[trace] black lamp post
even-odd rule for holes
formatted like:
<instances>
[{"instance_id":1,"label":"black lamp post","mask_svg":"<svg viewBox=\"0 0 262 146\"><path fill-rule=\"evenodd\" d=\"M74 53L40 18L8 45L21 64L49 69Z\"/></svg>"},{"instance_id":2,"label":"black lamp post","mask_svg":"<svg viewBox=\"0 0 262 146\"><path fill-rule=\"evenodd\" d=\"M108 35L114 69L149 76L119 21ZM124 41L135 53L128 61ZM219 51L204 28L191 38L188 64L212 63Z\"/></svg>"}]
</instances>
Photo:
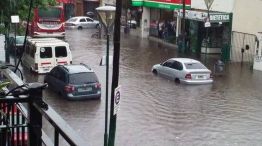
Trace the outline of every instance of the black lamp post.
<instances>
[{"instance_id":1,"label":"black lamp post","mask_svg":"<svg viewBox=\"0 0 262 146\"><path fill-rule=\"evenodd\" d=\"M107 41L106 58L106 90L105 107L105 124L104 141L104 146L107 146L108 144L108 110L108 87L109 67L109 31L110 25L111 27L114 22L115 16L115 12L116 8L112 6L103 6L96 8L97 13L98 12L100 19L105 27L106 29Z\"/></svg>"}]
</instances>

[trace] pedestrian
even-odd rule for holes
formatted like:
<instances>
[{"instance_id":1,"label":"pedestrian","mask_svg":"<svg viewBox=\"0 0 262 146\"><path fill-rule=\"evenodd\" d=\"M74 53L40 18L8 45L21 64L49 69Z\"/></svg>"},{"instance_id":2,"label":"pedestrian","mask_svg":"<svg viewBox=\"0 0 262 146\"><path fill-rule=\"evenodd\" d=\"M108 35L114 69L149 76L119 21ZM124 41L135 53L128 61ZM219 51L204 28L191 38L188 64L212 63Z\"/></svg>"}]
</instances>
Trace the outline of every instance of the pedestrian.
<instances>
[{"instance_id":1,"label":"pedestrian","mask_svg":"<svg viewBox=\"0 0 262 146\"><path fill-rule=\"evenodd\" d=\"M160 20L158 23L158 34L159 38L162 38L163 36L162 37L163 33L163 29L164 25L163 21Z\"/></svg>"}]
</instances>

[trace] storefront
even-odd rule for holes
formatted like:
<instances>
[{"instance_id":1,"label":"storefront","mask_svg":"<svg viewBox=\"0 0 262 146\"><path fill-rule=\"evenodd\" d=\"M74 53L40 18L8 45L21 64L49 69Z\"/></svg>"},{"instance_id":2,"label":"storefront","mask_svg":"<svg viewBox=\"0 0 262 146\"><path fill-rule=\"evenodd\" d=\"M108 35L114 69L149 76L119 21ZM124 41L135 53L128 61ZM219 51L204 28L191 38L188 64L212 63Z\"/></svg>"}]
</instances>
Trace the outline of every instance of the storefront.
<instances>
[{"instance_id":1,"label":"storefront","mask_svg":"<svg viewBox=\"0 0 262 146\"><path fill-rule=\"evenodd\" d=\"M232 29L232 14L230 13L210 12L210 20L207 19L207 12L203 11L199 11L189 10L190 11L186 11L186 28L187 40L186 45L187 43L186 49L191 52L198 54L204 53L213 54L221 54L223 60L228 60L230 56L231 31ZM183 12L179 11L179 16L177 21L181 21L182 17L182 13ZM178 26L177 29L178 29L182 28Z\"/></svg>"},{"instance_id":2,"label":"storefront","mask_svg":"<svg viewBox=\"0 0 262 146\"><path fill-rule=\"evenodd\" d=\"M163 39L172 43L175 43L176 29L177 20L176 16L177 16L174 10L181 9L182 5L181 0L132 0L132 6L138 7L142 7L143 11L141 19L141 33L142 37L146 37L150 36L157 37ZM185 0L186 5L186 9L190 9L191 1L192 0Z\"/></svg>"}]
</instances>

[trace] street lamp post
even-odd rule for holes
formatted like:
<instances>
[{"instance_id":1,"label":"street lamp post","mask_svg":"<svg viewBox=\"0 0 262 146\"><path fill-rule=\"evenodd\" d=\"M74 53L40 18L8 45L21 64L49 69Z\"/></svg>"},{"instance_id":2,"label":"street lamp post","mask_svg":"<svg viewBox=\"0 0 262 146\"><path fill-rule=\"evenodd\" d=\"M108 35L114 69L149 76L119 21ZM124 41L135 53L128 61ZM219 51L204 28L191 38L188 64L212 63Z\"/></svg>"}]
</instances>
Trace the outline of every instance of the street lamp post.
<instances>
[{"instance_id":1,"label":"street lamp post","mask_svg":"<svg viewBox=\"0 0 262 146\"><path fill-rule=\"evenodd\" d=\"M104 140L104 146L107 146L108 144L108 109L108 89L109 67L109 30L110 26L114 23L115 13L116 8L112 6L102 6L97 8L96 7L96 12L97 11L101 21L103 22L101 23L105 26L106 30L107 41L106 58L106 90L105 107L105 123Z\"/></svg>"},{"instance_id":2,"label":"street lamp post","mask_svg":"<svg viewBox=\"0 0 262 146\"><path fill-rule=\"evenodd\" d=\"M14 53L14 60L16 66L17 63L17 58L16 60L17 56L16 52L17 54L16 41L16 37L17 29L17 25L19 22L19 16L18 15L15 15L11 16L11 22L15 24L15 37L14 44L15 44L14 48L15 46L14 50L15 48Z\"/></svg>"}]
</instances>

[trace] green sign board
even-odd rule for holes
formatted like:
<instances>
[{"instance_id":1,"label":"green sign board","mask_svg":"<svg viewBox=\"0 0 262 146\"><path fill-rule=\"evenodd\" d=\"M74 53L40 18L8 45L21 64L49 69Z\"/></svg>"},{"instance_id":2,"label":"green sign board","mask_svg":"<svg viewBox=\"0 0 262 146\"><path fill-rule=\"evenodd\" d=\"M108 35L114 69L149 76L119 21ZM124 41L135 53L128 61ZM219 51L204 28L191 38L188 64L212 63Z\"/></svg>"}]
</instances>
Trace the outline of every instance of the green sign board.
<instances>
[{"instance_id":1,"label":"green sign board","mask_svg":"<svg viewBox=\"0 0 262 146\"><path fill-rule=\"evenodd\" d=\"M174 10L178 9L182 9L182 4L180 0L170 0L172 1L168 0L171 2L167 2L167 0L132 0L132 5L135 6L140 6L156 8L167 9ZM186 0L186 9L190 9L191 5L191 1L190 0Z\"/></svg>"},{"instance_id":2,"label":"green sign board","mask_svg":"<svg viewBox=\"0 0 262 146\"><path fill-rule=\"evenodd\" d=\"M132 5L135 6L143 6L143 0L132 0Z\"/></svg>"}]
</instances>

